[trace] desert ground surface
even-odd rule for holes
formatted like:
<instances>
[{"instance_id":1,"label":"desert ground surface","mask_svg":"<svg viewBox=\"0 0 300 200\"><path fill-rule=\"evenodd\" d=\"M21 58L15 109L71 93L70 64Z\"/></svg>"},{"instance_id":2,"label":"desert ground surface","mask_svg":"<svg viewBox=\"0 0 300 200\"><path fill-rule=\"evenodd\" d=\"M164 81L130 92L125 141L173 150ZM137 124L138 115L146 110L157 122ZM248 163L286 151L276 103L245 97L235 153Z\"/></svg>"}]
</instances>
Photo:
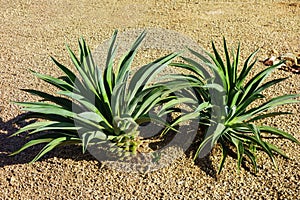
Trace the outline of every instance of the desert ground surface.
<instances>
[{"instance_id":1,"label":"desert ground surface","mask_svg":"<svg viewBox=\"0 0 300 200\"><path fill-rule=\"evenodd\" d=\"M261 48L257 58L261 60L276 52L280 54L289 52L300 53L300 2L296 0L231 0L225 1L163 0L159 1L117 0L106 1L86 0L79 1L63 0L46 1L28 0L8 1L0 0L0 15L1 26L0 33L0 178L0 199L297 199L300 195L300 147L289 141L278 139L271 139L272 143L276 144L282 148L290 158L289 160L277 156L279 170L275 170L266 154L259 152L258 159L259 172L255 174L244 166L237 175L235 159L228 158L221 175L215 175L221 154L220 149L215 148L209 156L194 163L189 155L184 155L169 166L156 171L143 174L137 173L128 173L107 168L89 154L82 155L80 147L58 148L33 164L27 164L41 147L33 147L13 157L7 155L19 148L26 142L25 135L7 138L25 123L14 124L17 118L22 112L19 107L10 102L14 101L33 101L38 99L20 90L23 88L38 89L45 91L51 91L48 85L32 76L29 69L58 77L61 73L50 60L50 55L67 65L71 65L64 43L69 43L73 49L77 49L77 39L83 35L92 50L110 37L115 29L124 32L128 30L158 28L172 30L193 39L200 46L207 50L211 50L210 44L213 39L218 47L222 47L222 36L226 37L229 46L236 47L239 41L241 45L241 56L243 60L256 49ZM299 140L300 136L300 104L279 107L278 110L294 112L294 115L276 117L263 122L281 129L290 133ZM278 69L270 78L289 77L288 79L264 92L268 98L282 94L291 94L300 93L300 75ZM266 66L258 62L253 72L258 72ZM142 59L137 62L144 63Z\"/></svg>"}]
</instances>

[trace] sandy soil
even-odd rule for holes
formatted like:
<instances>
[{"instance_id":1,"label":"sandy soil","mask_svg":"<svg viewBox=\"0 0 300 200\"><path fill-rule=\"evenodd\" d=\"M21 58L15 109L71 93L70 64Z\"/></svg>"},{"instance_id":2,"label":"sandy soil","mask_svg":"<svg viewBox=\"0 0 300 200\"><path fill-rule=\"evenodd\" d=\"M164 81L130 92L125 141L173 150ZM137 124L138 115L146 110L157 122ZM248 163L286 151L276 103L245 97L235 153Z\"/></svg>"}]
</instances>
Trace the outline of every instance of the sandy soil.
<instances>
[{"instance_id":1,"label":"sandy soil","mask_svg":"<svg viewBox=\"0 0 300 200\"><path fill-rule=\"evenodd\" d=\"M220 156L220 150L216 148L208 158L193 163L189 156L181 158L168 167L157 171L145 174L126 173L104 167L90 155L81 155L81 148L59 148L32 165L26 164L40 148L33 148L14 157L8 157L8 154L17 149L25 142L25 136L6 138L24 124L13 125L17 116L21 113L20 108L12 104L11 101L25 101L37 99L19 90L23 88L34 88L49 91L49 87L32 76L28 69L56 76L60 74L48 57L53 56L64 63L70 64L64 44L69 43L74 48L79 37L83 35L93 49L111 36L115 28L121 31L138 28L162 28L176 31L193 39L201 46L209 51L211 39L220 47L224 35L231 46L241 42L243 59L257 48L261 49L258 59L263 59L274 50L280 53L293 52L300 52L300 2L296 0L290 1L269 0L243 1L237 0L219 1L215 0L207 1L182 0L178 1L168 0L157 1L119 0L106 1L84 0L79 2L67 0L41 1L8 1L0 0L0 15L1 26L0 33L0 136L0 199L189 199L296 199L300 197L299 172L300 151L298 146L288 141L274 139L272 142L280 146L292 159L287 160L278 156L279 170L275 171L265 153L259 154L259 173L255 175L248 168L242 168L241 173L236 173L235 160L231 158L226 161L226 165L220 176L215 174ZM292 116L277 117L265 122L289 132L299 139L300 104L281 107L278 109L295 112ZM265 92L268 97L282 94L299 93L300 86L299 75L277 70L271 78L289 76L289 79ZM265 66L258 64L254 71L260 70Z\"/></svg>"}]
</instances>

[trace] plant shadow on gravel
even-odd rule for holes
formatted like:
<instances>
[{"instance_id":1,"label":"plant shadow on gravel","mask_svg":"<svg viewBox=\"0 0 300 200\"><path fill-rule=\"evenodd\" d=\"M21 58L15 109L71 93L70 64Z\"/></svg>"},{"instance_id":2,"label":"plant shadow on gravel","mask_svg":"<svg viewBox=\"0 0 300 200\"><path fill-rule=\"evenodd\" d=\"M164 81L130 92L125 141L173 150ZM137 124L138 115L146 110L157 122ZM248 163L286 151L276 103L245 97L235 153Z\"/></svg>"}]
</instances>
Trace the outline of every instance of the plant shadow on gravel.
<instances>
[{"instance_id":1,"label":"plant shadow on gravel","mask_svg":"<svg viewBox=\"0 0 300 200\"><path fill-rule=\"evenodd\" d=\"M42 133L29 137L25 134L21 134L18 136L12 137L8 137L17 131L21 128L27 125L35 122L37 120L32 120L28 121L20 120L27 114L21 114L12 119L5 122L0 118L0 168L9 165L22 164L26 164L31 161L34 157L40 150L44 145L37 145L25 150L19 154L13 156L9 156L9 154L17 150L21 146L30 140L38 136L44 134ZM82 154L82 147L78 145L73 145L71 149L70 146L62 146L55 149L47 154L41 158L41 161L56 157L59 158L76 160L80 161L81 160L94 160L94 157L88 153Z\"/></svg>"},{"instance_id":2,"label":"plant shadow on gravel","mask_svg":"<svg viewBox=\"0 0 300 200\"><path fill-rule=\"evenodd\" d=\"M194 161L194 165L198 166L202 171L206 173L206 175L217 180L218 178L217 166L213 163L212 159L210 158L212 154L216 154L215 150L222 147L218 145L215 146L213 150L209 152L209 154L203 157L197 157ZM206 128L204 127L200 127L197 134L189 148L185 151L186 158L193 159L194 156L199 146L203 140L204 132ZM258 175L251 170L251 163L248 159L244 159L241 164L242 168L254 176ZM237 159L237 154L233 149L229 148L227 149L228 156L235 160ZM260 169L262 168L258 166L259 170ZM269 137L263 137L266 139Z\"/></svg>"},{"instance_id":3,"label":"plant shadow on gravel","mask_svg":"<svg viewBox=\"0 0 300 200\"><path fill-rule=\"evenodd\" d=\"M195 165L201 169L202 171L206 173L206 175L211 177L212 178L217 179L217 173L210 157L211 153L210 153L202 158L197 157L194 161L194 165ZM194 155L202 141L205 131L205 127L199 127L197 133L190 146L185 152L186 157L190 159L193 159Z\"/></svg>"},{"instance_id":4,"label":"plant shadow on gravel","mask_svg":"<svg viewBox=\"0 0 300 200\"><path fill-rule=\"evenodd\" d=\"M10 138L9 136L16 132L21 128L27 125L35 122L35 120L25 121L21 119L27 114L22 114L10 120L5 122L0 118L0 139L1 143L0 148L0 168L10 165L22 164L26 164L33 159L35 154L36 155L44 145L35 145L30 148L25 150L19 154L12 156L8 155L13 152L28 141L33 138L38 137L38 135L31 136L29 137L25 134L21 134L18 136ZM50 158L70 159L75 161L79 161L83 160L88 161L97 159L88 152L82 154L82 147L79 145L74 145L70 146L62 146L54 149L50 152L42 157L39 161L44 161ZM213 163L210 157L211 153L204 157L195 159L194 164L198 167L209 176L217 180L217 172ZM154 136L153 135L154 142L149 143L149 147L154 151L164 147L165 146L174 139L175 136L174 131L170 131L162 137L160 141L155 141L155 139L159 139L160 132ZM184 152L187 158L191 159L197 150L198 147L201 142L203 136L203 132L204 128L199 128L195 137L196 138L190 138L191 141L187 141L192 144ZM251 174L255 175L244 161L241 166L247 171L251 172ZM228 155L236 160L237 156L235 152L229 149ZM178 129L178 126L174 128ZM101 162L99 164L101 167ZM187 128L190 126L186 126ZM40 133L40 135L44 133Z\"/></svg>"},{"instance_id":5,"label":"plant shadow on gravel","mask_svg":"<svg viewBox=\"0 0 300 200\"><path fill-rule=\"evenodd\" d=\"M21 134L18 136L12 137L8 137L23 127L36 121L35 120L25 121L21 119L27 114L21 114L10 120L5 122L0 119L0 139L1 143L0 148L0 168L4 167L8 165L24 164L28 164L40 150L43 146L42 144L33 146L25 150L19 154L12 156L8 155L13 152L28 141L33 138L38 137L38 135L34 135L29 137L25 134ZM88 152L82 155L82 147L79 145L74 145L70 146L62 146L54 149L50 152L42 157L39 161L44 161L50 158L70 159L75 161L79 161L83 160L87 161L98 160ZM209 177L216 178L217 173L208 155L207 157L201 158L195 160L195 165L205 172ZM156 141L149 143L149 147L155 151L156 150L162 148L172 141L175 135L173 131L170 131L162 137L162 141ZM185 153L186 157L190 158L196 151L200 141L202 133L200 129L195 138L191 138L192 145L188 147ZM159 138L159 132L155 138ZM98 165L101 166L101 161Z\"/></svg>"},{"instance_id":6,"label":"plant shadow on gravel","mask_svg":"<svg viewBox=\"0 0 300 200\"><path fill-rule=\"evenodd\" d=\"M15 157L10 157L9 154L15 150L18 146L24 143L24 137L23 135L17 136L19 137L9 138L10 134L11 135L19 129L18 127L23 127L30 123L31 122L20 122L16 123L26 114L22 114L17 116L16 117L5 122L1 119L0 120L0 139L1 143L0 148L0 167L3 167L7 165L19 164L23 164L29 162L23 154Z\"/></svg>"},{"instance_id":7,"label":"plant shadow on gravel","mask_svg":"<svg viewBox=\"0 0 300 200\"><path fill-rule=\"evenodd\" d=\"M46 133L41 132L30 136L24 133L13 137L9 137L20 129L32 123L36 122L36 120L32 120L28 121L22 120L28 113L24 113L17 116L16 117L5 122L0 117L0 168L9 165L24 164L28 164L42 148L44 145L42 144L33 146L27 149L20 153L13 156L9 156L9 154L15 151L27 142ZM75 161L79 161L83 160L87 161L92 160L98 160L88 152L82 153L82 146L78 145L68 145L66 146L59 146L43 156L40 160L41 161L56 157L57 158L67 159L71 159Z\"/></svg>"}]
</instances>

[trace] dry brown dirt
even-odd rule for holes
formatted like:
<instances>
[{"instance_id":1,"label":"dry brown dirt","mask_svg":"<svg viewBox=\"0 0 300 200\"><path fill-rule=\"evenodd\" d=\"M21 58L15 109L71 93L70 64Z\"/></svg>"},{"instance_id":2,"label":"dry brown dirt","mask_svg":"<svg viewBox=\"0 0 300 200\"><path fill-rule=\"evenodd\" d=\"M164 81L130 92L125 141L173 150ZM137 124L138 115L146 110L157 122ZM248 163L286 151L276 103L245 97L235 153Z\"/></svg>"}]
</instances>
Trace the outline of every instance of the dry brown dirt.
<instances>
[{"instance_id":1,"label":"dry brown dirt","mask_svg":"<svg viewBox=\"0 0 300 200\"><path fill-rule=\"evenodd\" d=\"M29 69L56 76L60 74L48 57L53 56L63 63L70 64L64 44L69 43L75 49L78 37L83 36L92 48L109 38L115 29L122 31L138 28L162 28L176 31L193 39L201 46L210 51L211 39L220 47L224 35L232 47L241 41L242 59L260 47L259 59L263 59L274 50L280 53L293 52L300 52L300 2L296 0L285 1L275 0L248 0L208 1L182 0L178 1L170 0L157 1L119 0L104 1L90 0L75 1L67 0L30 0L8 1L0 0L0 17L1 24L0 35L0 126L0 199L296 199L300 197L299 173L300 149L296 144L283 140L272 140L290 156L290 161L277 156L279 167L278 171L274 170L268 157L260 152L258 159L259 171L255 176L248 168L242 168L241 173L236 174L235 159L229 158L221 175L215 175L221 150L215 149L209 157L194 164L188 156L181 158L168 167L145 174L126 173L102 167L100 163L88 154L81 155L81 148L58 148L35 164L27 164L39 148L33 148L13 157L8 157L8 154L19 148L25 141L24 136L7 138L19 128L13 124L17 116L21 113L20 108L10 102L36 100L36 98L19 90L23 88L33 88L49 91L48 86L32 76ZM294 115L277 117L265 122L290 133L300 140L300 104L277 108L286 111L293 111ZM270 76L276 78L289 76L289 79L266 92L267 97L283 94L299 93L300 86L299 75L279 70ZM258 62L255 73L265 67Z\"/></svg>"}]
</instances>

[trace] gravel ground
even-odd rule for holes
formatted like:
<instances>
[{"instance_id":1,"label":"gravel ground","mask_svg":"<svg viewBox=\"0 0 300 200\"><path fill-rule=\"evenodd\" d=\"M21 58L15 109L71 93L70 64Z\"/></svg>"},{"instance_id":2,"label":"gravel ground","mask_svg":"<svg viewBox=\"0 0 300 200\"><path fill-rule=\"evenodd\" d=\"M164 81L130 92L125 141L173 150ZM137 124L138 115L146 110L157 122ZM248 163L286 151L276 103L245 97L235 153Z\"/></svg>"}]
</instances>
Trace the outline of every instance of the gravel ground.
<instances>
[{"instance_id":1,"label":"gravel ground","mask_svg":"<svg viewBox=\"0 0 300 200\"><path fill-rule=\"evenodd\" d=\"M40 148L35 147L13 157L8 157L9 153L19 148L25 141L23 136L6 138L26 122L13 124L21 113L20 108L10 103L12 101L28 101L37 99L19 90L23 88L32 88L51 91L46 85L32 76L28 69L56 76L60 74L50 61L49 56L53 56L63 63L70 64L64 44L68 43L75 48L78 37L83 36L93 49L111 36L115 28L121 31L139 28L160 28L172 30L193 39L202 47L209 50L211 39L220 47L224 35L231 46L241 42L243 59L257 48L260 48L259 59L263 59L274 50L280 53L293 52L300 52L300 1L265 1L261 0L245 1L236 0L226 1L163 0L159 1L118 0L106 1L84 0L79 2L67 0L41 1L0 1L1 37L0 70L1 74L0 89L0 199L197 199L296 199L300 197L299 172L300 151L298 146L288 141L273 139L272 142L278 145L291 157L290 161L277 156L279 167L278 171L274 170L267 156L262 153L258 155L259 172L255 175L245 166L237 175L234 158L229 158L222 173L216 176L216 171L221 151L216 147L209 156L194 163L188 155L184 155L169 166L156 171L143 174L118 171L102 165L89 154L82 155L79 147L57 149L34 164L26 164ZM292 111L294 115L274 118L264 122L289 132L299 139L300 104L280 107L279 110ZM271 76L274 78L290 76L286 81L266 91L267 98L282 94L299 93L300 84L299 75L279 70ZM254 72L260 71L264 66L258 62ZM144 63L142 58L139 62Z\"/></svg>"}]
</instances>

